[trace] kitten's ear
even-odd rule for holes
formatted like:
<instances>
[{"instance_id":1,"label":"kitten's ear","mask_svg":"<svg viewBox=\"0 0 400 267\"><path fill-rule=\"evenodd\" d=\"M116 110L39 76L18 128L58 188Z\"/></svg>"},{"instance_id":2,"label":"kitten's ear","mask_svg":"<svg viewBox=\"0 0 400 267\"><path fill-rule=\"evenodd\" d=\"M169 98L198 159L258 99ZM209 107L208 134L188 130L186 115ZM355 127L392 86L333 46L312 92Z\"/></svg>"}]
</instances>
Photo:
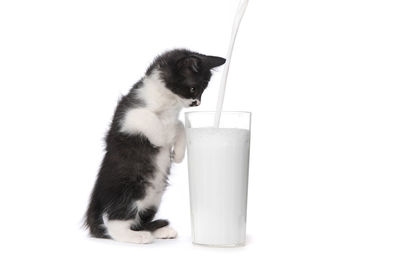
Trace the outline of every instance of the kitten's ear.
<instances>
[{"instance_id":1,"label":"kitten's ear","mask_svg":"<svg viewBox=\"0 0 400 267\"><path fill-rule=\"evenodd\" d=\"M202 61L204 65L204 66L210 69L223 65L226 61L227 60L221 57L213 56L204 56L202 57Z\"/></svg>"},{"instance_id":2,"label":"kitten's ear","mask_svg":"<svg viewBox=\"0 0 400 267\"><path fill-rule=\"evenodd\" d=\"M197 57L193 56L189 56L179 60L177 63L178 69L182 72L189 70L195 73L199 72L200 66L200 59Z\"/></svg>"}]
</instances>

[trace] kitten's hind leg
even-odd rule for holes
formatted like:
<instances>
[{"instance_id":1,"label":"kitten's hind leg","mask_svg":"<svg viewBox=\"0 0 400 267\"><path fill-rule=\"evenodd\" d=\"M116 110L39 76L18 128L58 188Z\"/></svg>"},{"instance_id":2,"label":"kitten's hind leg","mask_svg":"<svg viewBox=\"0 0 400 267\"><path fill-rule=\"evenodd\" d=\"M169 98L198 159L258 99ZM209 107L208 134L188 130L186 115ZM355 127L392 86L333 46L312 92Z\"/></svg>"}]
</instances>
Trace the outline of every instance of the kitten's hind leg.
<instances>
[{"instance_id":1,"label":"kitten's hind leg","mask_svg":"<svg viewBox=\"0 0 400 267\"><path fill-rule=\"evenodd\" d=\"M131 229L135 231L150 231L154 238L161 239L169 239L176 238L177 236L177 232L172 228L168 226L169 222L166 220L165 220L160 219L156 220L140 224L141 225L132 226Z\"/></svg>"},{"instance_id":2,"label":"kitten's hind leg","mask_svg":"<svg viewBox=\"0 0 400 267\"><path fill-rule=\"evenodd\" d=\"M130 229L134 222L135 221L131 220L109 220L106 225L108 234L113 240L123 242L127 242L141 244L151 243L154 239L153 235L148 231L134 231Z\"/></svg>"},{"instance_id":3,"label":"kitten's hind leg","mask_svg":"<svg viewBox=\"0 0 400 267\"><path fill-rule=\"evenodd\" d=\"M160 220L156 220L140 224L141 225L132 226L131 229L135 231L148 231L152 232L158 229L169 225L169 222L166 220L158 219Z\"/></svg>"}]
</instances>

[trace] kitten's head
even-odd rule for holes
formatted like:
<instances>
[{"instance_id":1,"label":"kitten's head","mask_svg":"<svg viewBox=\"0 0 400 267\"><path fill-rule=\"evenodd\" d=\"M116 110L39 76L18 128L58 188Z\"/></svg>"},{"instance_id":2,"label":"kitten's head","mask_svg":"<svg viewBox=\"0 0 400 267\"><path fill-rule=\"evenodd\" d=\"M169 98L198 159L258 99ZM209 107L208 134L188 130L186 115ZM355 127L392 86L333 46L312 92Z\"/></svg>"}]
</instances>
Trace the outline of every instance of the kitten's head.
<instances>
[{"instance_id":1,"label":"kitten's head","mask_svg":"<svg viewBox=\"0 0 400 267\"><path fill-rule=\"evenodd\" d=\"M184 106L196 106L200 105L202 94L208 85L212 74L211 70L225 63L225 59L220 57L208 56L187 50L181 49L177 49L165 53L159 56L149 68L146 73L147 75L151 74L153 70L157 69L160 73L160 77L163 81L168 89L178 96Z\"/></svg>"}]
</instances>

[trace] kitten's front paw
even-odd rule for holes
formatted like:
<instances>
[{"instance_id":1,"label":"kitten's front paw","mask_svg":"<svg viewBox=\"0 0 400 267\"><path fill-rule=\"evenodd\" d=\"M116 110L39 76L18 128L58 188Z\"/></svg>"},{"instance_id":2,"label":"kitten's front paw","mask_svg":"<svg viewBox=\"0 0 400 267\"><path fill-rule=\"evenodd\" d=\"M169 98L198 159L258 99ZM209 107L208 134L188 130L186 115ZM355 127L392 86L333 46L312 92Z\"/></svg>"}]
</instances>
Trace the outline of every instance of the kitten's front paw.
<instances>
[{"instance_id":1,"label":"kitten's front paw","mask_svg":"<svg viewBox=\"0 0 400 267\"><path fill-rule=\"evenodd\" d=\"M183 161L185 154L185 147L181 148L175 146L174 148L173 155L173 161L176 163L181 163Z\"/></svg>"},{"instance_id":2,"label":"kitten's front paw","mask_svg":"<svg viewBox=\"0 0 400 267\"><path fill-rule=\"evenodd\" d=\"M177 132L178 132L174 146L173 155L173 161L176 163L180 163L184 159L186 147L186 138L184 129L184 125L180 122L178 122L177 128Z\"/></svg>"},{"instance_id":3,"label":"kitten's front paw","mask_svg":"<svg viewBox=\"0 0 400 267\"><path fill-rule=\"evenodd\" d=\"M155 238L160 239L173 239L177 237L177 232L172 228L168 226L166 226L161 228L160 228L156 230L152 233Z\"/></svg>"}]
</instances>

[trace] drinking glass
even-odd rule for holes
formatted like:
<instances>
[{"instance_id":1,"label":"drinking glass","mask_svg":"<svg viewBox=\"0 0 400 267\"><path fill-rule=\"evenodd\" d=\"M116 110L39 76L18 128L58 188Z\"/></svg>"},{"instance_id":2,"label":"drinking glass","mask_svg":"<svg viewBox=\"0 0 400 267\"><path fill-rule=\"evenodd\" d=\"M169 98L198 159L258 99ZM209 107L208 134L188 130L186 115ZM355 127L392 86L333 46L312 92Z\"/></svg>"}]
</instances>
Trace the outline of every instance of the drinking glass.
<instances>
[{"instance_id":1,"label":"drinking glass","mask_svg":"<svg viewBox=\"0 0 400 267\"><path fill-rule=\"evenodd\" d=\"M192 242L196 244L215 246L239 246L245 244L246 236L246 223L248 180L251 120L251 112L222 112L218 129L213 127L215 112L185 112L185 125L187 144L191 216L192 236Z\"/></svg>"}]
</instances>

